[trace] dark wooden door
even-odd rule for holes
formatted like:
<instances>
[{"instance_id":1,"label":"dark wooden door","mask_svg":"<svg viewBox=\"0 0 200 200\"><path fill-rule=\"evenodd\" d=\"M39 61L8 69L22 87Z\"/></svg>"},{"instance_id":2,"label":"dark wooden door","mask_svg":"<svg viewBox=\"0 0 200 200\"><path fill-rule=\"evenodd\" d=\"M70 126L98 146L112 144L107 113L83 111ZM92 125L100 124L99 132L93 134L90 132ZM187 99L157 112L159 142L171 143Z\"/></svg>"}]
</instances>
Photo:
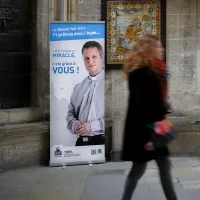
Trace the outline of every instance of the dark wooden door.
<instances>
[{"instance_id":1,"label":"dark wooden door","mask_svg":"<svg viewBox=\"0 0 200 200\"><path fill-rule=\"evenodd\" d=\"M0 0L0 109L13 108L18 108L23 107L30 106L30 93L31 85L30 87L31 63L31 0Z\"/></svg>"}]
</instances>

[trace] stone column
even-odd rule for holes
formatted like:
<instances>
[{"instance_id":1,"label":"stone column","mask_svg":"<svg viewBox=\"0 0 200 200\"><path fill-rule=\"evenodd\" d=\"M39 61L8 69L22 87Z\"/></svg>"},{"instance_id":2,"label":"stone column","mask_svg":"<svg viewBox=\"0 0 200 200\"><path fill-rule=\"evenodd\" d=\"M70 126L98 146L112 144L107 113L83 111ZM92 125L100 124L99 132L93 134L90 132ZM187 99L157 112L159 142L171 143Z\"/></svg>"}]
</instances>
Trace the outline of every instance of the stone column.
<instances>
[{"instance_id":1,"label":"stone column","mask_svg":"<svg viewBox=\"0 0 200 200\"><path fill-rule=\"evenodd\" d=\"M55 9L54 11L55 4L55 0L49 0L49 21L55 21Z\"/></svg>"},{"instance_id":2,"label":"stone column","mask_svg":"<svg viewBox=\"0 0 200 200\"><path fill-rule=\"evenodd\" d=\"M32 2L32 6L34 9L33 15L32 32L32 92L31 90L32 98L32 106L39 106L44 120L46 115L48 115L49 101L49 44L49 0L39 0L35 1L33 0Z\"/></svg>"},{"instance_id":3,"label":"stone column","mask_svg":"<svg viewBox=\"0 0 200 200\"><path fill-rule=\"evenodd\" d=\"M76 21L77 17L77 1L75 0L51 0L51 4L54 5L54 9L52 9L52 11L54 10L54 21Z\"/></svg>"},{"instance_id":4,"label":"stone column","mask_svg":"<svg viewBox=\"0 0 200 200\"><path fill-rule=\"evenodd\" d=\"M123 137L124 125L126 112L127 110L128 90L127 84L127 80L123 79L121 72L122 71L112 70L111 73L111 81L112 86L111 95L111 102L112 106L111 111L113 130L112 135L112 146L113 156L113 160L119 160L119 156L118 152L120 152L122 147Z\"/></svg>"},{"instance_id":5,"label":"stone column","mask_svg":"<svg viewBox=\"0 0 200 200\"><path fill-rule=\"evenodd\" d=\"M196 0L197 4L196 2L197 6L196 7L197 12L196 10L197 16L196 15L197 23L197 35L198 41L197 39L198 48L197 63L197 91L199 95L199 97L200 99L200 0ZM199 104L200 104L200 100L199 100Z\"/></svg>"},{"instance_id":6,"label":"stone column","mask_svg":"<svg viewBox=\"0 0 200 200\"><path fill-rule=\"evenodd\" d=\"M34 8L33 15L32 30L33 28L32 37L32 53L33 51L32 61L32 106L39 106L44 120L49 118L49 21L76 21L76 12L77 4L76 0L38 0L36 1L32 0L32 7Z\"/></svg>"}]
</instances>

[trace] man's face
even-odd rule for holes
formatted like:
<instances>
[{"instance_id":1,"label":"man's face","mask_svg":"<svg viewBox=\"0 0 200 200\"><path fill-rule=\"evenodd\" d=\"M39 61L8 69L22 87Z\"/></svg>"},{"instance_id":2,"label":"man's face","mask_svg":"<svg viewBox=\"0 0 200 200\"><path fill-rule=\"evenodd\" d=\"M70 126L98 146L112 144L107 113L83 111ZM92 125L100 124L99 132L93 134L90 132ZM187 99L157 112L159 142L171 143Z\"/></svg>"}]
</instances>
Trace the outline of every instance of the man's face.
<instances>
[{"instance_id":1,"label":"man's face","mask_svg":"<svg viewBox=\"0 0 200 200\"><path fill-rule=\"evenodd\" d=\"M91 48L84 49L83 52L83 57L85 66L90 75L93 76L97 75L98 73L102 71L103 67L102 64L103 59L103 55L101 54L100 53L96 47L89 47Z\"/></svg>"}]
</instances>

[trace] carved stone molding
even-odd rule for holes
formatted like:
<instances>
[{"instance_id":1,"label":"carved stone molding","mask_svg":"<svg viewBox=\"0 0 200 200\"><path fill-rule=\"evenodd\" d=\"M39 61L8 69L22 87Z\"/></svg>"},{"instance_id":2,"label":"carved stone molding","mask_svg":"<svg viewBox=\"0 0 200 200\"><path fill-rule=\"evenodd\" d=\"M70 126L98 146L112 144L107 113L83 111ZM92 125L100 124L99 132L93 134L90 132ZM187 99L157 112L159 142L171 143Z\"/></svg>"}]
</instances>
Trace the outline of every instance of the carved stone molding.
<instances>
[{"instance_id":1,"label":"carved stone molding","mask_svg":"<svg viewBox=\"0 0 200 200\"><path fill-rule=\"evenodd\" d=\"M50 21L76 21L77 17L77 1L75 0L50 0L49 5L49 17Z\"/></svg>"}]
</instances>

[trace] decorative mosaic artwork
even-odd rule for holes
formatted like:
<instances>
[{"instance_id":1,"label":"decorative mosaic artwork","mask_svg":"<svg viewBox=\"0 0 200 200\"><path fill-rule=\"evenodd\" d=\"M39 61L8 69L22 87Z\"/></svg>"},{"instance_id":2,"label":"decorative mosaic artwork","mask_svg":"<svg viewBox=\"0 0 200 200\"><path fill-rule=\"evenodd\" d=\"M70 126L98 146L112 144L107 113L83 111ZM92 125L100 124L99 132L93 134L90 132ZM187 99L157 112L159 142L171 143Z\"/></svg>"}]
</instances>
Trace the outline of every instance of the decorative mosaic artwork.
<instances>
[{"instance_id":1,"label":"decorative mosaic artwork","mask_svg":"<svg viewBox=\"0 0 200 200\"><path fill-rule=\"evenodd\" d=\"M160 38L160 11L161 7L159 1L154 2L148 1L150 2L140 1L136 2L112 1L108 1L107 4L107 46L107 64L123 64L125 56L133 49L136 42L140 37L146 34L157 34Z\"/></svg>"}]
</instances>

